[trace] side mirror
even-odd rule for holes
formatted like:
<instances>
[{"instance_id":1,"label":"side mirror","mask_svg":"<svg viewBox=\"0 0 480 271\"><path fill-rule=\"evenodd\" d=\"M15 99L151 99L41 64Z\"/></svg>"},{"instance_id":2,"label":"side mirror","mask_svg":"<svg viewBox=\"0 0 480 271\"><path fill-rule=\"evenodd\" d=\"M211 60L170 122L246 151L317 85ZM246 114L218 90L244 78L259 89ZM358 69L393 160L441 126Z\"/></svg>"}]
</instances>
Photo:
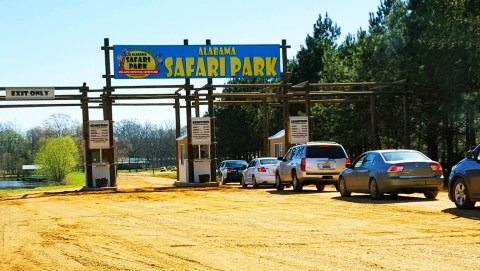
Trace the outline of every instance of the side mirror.
<instances>
[{"instance_id":1,"label":"side mirror","mask_svg":"<svg viewBox=\"0 0 480 271\"><path fill-rule=\"evenodd\" d=\"M467 151L465 154L465 157L468 159L473 159L474 157L474 152L470 150L471 151Z\"/></svg>"},{"instance_id":2,"label":"side mirror","mask_svg":"<svg viewBox=\"0 0 480 271\"><path fill-rule=\"evenodd\" d=\"M284 157L277 157L277 160L284 161L286 161L282 158Z\"/></svg>"},{"instance_id":3,"label":"side mirror","mask_svg":"<svg viewBox=\"0 0 480 271\"><path fill-rule=\"evenodd\" d=\"M241 167L243 168L241 169L245 170L247 167L247 165L245 165Z\"/></svg>"}]
</instances>

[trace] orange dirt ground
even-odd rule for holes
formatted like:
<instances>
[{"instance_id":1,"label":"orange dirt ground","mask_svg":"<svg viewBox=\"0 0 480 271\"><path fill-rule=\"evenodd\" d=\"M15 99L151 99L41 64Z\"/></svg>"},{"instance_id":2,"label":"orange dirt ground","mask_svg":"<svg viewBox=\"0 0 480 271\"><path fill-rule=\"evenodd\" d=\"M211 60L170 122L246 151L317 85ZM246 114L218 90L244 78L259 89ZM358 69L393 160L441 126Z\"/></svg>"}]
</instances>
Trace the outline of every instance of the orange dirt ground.
<instances>
[{"instance_id":1,"label":"orange dirt ground","mask_svg":"<svg viewBox=\"0 0 480 271\"><path fill-rule=\"evenodd\" d=\"M118 176L118 190L86 191L72 191L2 195L0 199L0 270L244 270L480 270L480 207L467 211L459 210L449 201L445 192L441 192L437 200L427 200L420 193L377 201L371 200L367 195L353 194L351 198L341 198L332 186L321 192L314 190L314 186L307 186L305 192L295 193L288 189L279 193L271 187L243 189L236 184L205 188L173 188L173 180L126 174Z\"/></svg>"}]
</instances>

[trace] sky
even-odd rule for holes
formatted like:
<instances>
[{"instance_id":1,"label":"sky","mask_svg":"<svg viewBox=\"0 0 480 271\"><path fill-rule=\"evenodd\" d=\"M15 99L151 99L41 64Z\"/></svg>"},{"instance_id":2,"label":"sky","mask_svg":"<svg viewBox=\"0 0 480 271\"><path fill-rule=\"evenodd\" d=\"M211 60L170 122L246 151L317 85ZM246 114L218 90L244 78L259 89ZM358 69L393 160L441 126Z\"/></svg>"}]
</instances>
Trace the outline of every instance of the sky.
<instances>
[{"instance_id":1,"label":"sky","mask_svg":"<svg viewBox=\"0 0 480 271\"><path fill-rule=\"evenodd\" d=\"M102 89L105 85L105 64L104 51L100 49L107 37L111 45L182 45L185 38L192 45L203 45L209 38L212 44L280 44L284 38L291 47L286 53L291 60L305 43L307 35L312 35L313 27L320 15L324 18L326 13L342 30L342 38L349 34L355 34L359 29L368 30L369 13L377 11L381 0L262 0L225 1L215 0L202 1L194 0L178 0L174 1L146 0L127 1L121 0L47 0L43 1L31 0L0 0L0 88L17 87L80 87L84 82L92 89ZM65 114L80 122L82 118L81 108L76 107L0 108L0 123L12 123L16 130L23 131L39 126L53 114ZM175 120L175 110L169 106L118 106L113 108L113 120L117 122L123 120L137 120L141 123L149 122L158 125L172 124ZM174 79L112 79L112 86L167 85L185 83ZM89 109L90 120L100 120L104 117L101 109ZM191 83L198 87L205 85L207 79L192 79ZM144 93L140 90L131 89L115 93L129 94ZM181 123L186 124L185 110L181 110ZM222 84L227 81L214 78L213 84ZM173 90L161 90L154 93L170 94ZM78 94L77 91L59 92L55 94ZM5 91L0 90L0 97L5 96ZM13 103L0 100L2 104Z\"/></svg>"}]
</instances>

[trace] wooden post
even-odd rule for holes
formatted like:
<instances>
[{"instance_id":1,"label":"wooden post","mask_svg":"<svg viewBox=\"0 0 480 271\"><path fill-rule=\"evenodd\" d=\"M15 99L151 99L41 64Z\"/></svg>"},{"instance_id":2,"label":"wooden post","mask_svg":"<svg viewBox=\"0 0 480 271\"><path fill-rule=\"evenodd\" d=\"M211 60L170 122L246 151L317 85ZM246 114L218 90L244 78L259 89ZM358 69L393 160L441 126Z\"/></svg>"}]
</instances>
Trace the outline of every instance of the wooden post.
<instances>
[{"instance_id":1,"label":"wooden post","mask_svg":"<svg viewBox=\"0 0 480 271\"><path fill-rule=\"evenodd\" d=\"M181 136L180 131L181 133L180 111L180 94L177 94L177 96L175 99L175 116L176 134L176 139L177 139ZM176 149L175 160L176 160L175 163L177 170L177 182L180 181L178 172L180 164L179 163L178 159L179 147L177 142L175 142Z\"/></svg>"},{"instance_id":2,"label":"wooden post","mask_svg":"<svg viewBox=\"0 0 480 271\"><path fill-rule=\"evenodd\" d=\"M402 96L403 100L403 110L404 128L404 148L410 149L410 136L408 130L408 119L407 102L407 98L405 94Z\"/></svg>"},{"instance_id":3,"label":"wooden post","mask_svg":"<svg viewBox=\"0 0 480 271\"><path fill-rule=\"evenodd\" d=\"M110 146L107 150L108 162L109 166L110 182L110 187L116 187L116 173L115 152L115 148L113 130L113 124L112 103L111 94L113 90L111 86L111 79L112 77L110 67L110 50L114 49L109 44L109 39L105 37L104 41L104 45L102 48L105 54L105 71L106 85L102 96L103 104L103 110L104 120L108 120L109 124L109 136Z\"/></svg>"},{"instance_id":4,"label":"wooden post","mask_svg":"<svg viewBox=\"0 0 480 271\"><path fill-rule=\"evenodd\" d=\"M193 156L192 133L192 125L191 121L192 117L191 106L191 90L190 79L188 78L186 79L185 80L185 87L186 95L185 99L186 103L186 107L187 129L187 135L188 149L187 153L188 163L188 182L194 183L194 173L195 173ZM188 39L184 39L184 45L187 46L188 44Z\"/></svg>"},{"instance_id":5,"label":"wooden post","mask_svg":"<svg viewBox=\"0 0 480 271\"><path fill-rule=\"evenodd\" d=\"M372 147L372 149L377 149L379 145L377 141L376 123L375 108L375 98L372 94L370 97L370 107L371 119L372 143L371 141Z\"/></svg>"},{"instance_id":6,"label":"wooden post","mask_svg":"<svg viewBox=\"0 0 480 271\"><path fill-rule=\"evenodd\" d=\"M263 156L269 156L269 146L268 142L269 132L268 111L267 104L266 99L267 98L263 98L262 101L262 114L263 134Z\"/></svg>"},{"instance_id":7,"label":"wooden post","mask_svg":"<svg viewBox=\"0 0 480 271\"><path fill-rule=\"evenodd\" d=\"M312 141L313 140L312 135L312 131L311 126L312 128L311 121L311 98L309 97L310 89L310 88L307 84L306 88L305 101L306 101L305 108L307 117L308 125L308 141Z\"/></svg>"},{"instance_id":8,"label":"wooden post","mask_svg":"<svg viewBox=\"0 0 480 271\"><path fill-rule=\"evenodd\" d=\"M287 54L287 48L291 48L287 44L285 39L283 39L281 47L282 61L282 71L281 78L283 86L282 89L282 93L284 96L282 97L283 109L283 118L285 133L285 148L284 153L286 153L291 146L289 139L290 135L289 128L289 119L290 115L289 108L289 100L287 96L288 90L286 87L289 79L289 76L287 68L288 67Z\"/></svg>"},{"instance_id":9,"label":"wooden post","mask_svg":"<svg viewBox=\"0 0 480 271\"><path fill-rule=\"evenodd\" d=\"M85 180L86 178L85 187L88 188L93 188L92 161L92 155L90 150L89 125L89 121L88 98L88 93L89 87L86 86L86 83L83 83L83 87L80 90L82 96L81 100L82 116L82 130L84 145L84 160Z\"/></svg>"}]
</instances>

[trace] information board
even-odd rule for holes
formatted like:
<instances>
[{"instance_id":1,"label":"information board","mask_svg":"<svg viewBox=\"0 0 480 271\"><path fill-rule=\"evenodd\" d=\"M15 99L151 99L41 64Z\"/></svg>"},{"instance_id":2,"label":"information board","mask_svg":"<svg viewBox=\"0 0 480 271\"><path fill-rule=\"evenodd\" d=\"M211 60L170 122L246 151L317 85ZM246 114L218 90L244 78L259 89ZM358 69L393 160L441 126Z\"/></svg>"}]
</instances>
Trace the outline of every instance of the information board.
<instances>
[{"instance_id":1,"label":"information board","mask_svg":"<svg viewBox=\"0 0 480 271\"><path fill-rule=\"evenodd\" d=\"M192 145L211 145L210 118L208 117L197 117L191 119L192 135Z\"/></svg>"},{"instance_id":2,"label":"information board","mask_svg":"<svg viewBox=\"0 0 480 271\"><path fill-rule=\"evenodd\" d=\"M290 137L289 141L293 144L300 144L305 143L309 141L309 132L308 117L306 116L294 116L289 118L290 128L290 134L289 132Z\"/></svg>"},{"instance_id":3,"label":"information board","mask_svg":"<svg viewBox=\"0 0 480 271\"><path fill-rule=\"evenodd\" d=\"M109 121L107 120L97 120L93 121L89 121L89 143L90 149L106 149L110 148L110 144L109 137L110 139L109 128Z\"/></svg>"}]
</instances>

